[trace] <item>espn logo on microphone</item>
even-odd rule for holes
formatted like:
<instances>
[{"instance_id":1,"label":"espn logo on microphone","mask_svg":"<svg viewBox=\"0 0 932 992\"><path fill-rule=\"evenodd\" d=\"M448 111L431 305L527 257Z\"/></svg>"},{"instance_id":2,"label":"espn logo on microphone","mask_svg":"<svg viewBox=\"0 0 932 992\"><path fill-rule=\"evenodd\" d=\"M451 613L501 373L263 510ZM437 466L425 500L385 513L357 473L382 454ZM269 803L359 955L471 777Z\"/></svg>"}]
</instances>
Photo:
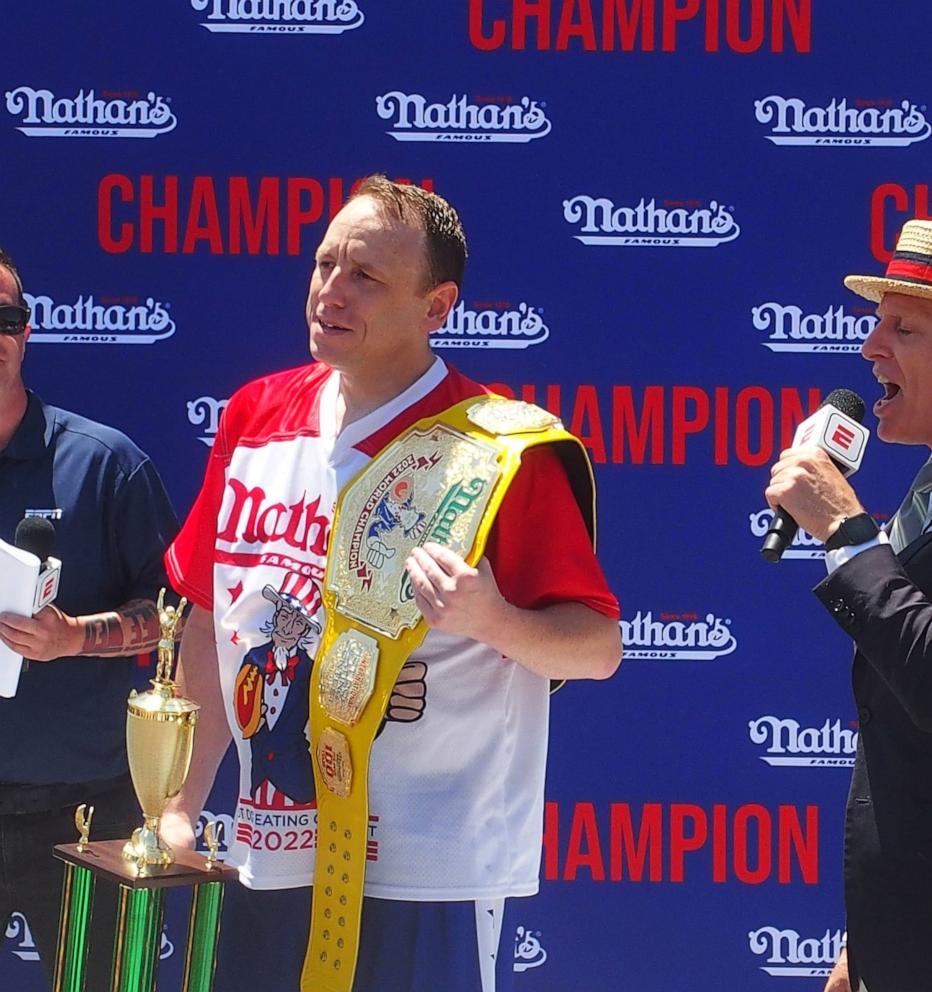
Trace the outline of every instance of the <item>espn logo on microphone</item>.
<instances>
[{"instance_id":1,"label":"espn logo on microphone","mask_svg":"<svg viewBox=\"0 0 932 992\"><path fill-rule=\"evenodd\" d=\"M49 557L44 568L38 576L33 609L33 613L37 613L56 598L59 586L61 571L61 562L54 558Z\"/></svg>"},{"instance_id":2,"label":"espn logo on microphone","mask_svg":"<svg viewBox=\"0 0 932 992\"><path fill-rule=\"evenodd\" d=\"M825 405L798 426L794 439L793 446L816 445L827 452L845 476L852 474L859 468L870 433L866 428L831 405Z\"/></svg>"}]
</instances>

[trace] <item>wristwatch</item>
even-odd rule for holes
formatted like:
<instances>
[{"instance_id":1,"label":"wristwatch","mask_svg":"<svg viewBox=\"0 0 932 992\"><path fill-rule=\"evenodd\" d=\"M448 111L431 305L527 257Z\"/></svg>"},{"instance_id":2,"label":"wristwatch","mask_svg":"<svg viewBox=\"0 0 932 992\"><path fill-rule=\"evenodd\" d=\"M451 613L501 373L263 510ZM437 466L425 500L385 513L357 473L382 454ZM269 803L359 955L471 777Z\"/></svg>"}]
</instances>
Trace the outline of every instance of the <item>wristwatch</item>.
<instances>
[{"instance_id":1,"label":"wristwatch","mask_svg":"<svg viewBox=\"0 0 932 992\"><path fill-rule=\"evenodd\" d=\"M879 532L879 527L870 514L864 512L851 517L845 517L837 530L825 541L824 546L828 552L842 547L862 544L875 538Z\"/></svg>"}]
</instances>

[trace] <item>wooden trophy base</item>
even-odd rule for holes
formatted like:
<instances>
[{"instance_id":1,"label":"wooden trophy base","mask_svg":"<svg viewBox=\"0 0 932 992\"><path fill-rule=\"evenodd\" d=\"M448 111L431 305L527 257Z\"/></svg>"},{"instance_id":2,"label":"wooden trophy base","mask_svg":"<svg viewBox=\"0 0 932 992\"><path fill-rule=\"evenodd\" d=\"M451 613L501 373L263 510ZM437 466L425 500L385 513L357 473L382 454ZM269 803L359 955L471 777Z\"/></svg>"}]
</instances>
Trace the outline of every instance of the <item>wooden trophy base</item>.
<instances>
[{"instance_id":1,"label":"wooden trophy base","mask_svg":"<svg viewBox=\"0 0 932 992\"><path fill-rule=\"evenodd\" d=\"M132 889L145 888L166 888L197 885L214 882L229 882L238 879L238 871L218 861L209 870L206 866L207 858L205 854L186 850L174 851L176 862L167 866L147 866L144 873L140 873L135 862L124 859L122 853L126 840L91 841L86 850L80 853L77 843L55 845L54 851L55 856L66 863L91 870L97 876Z\"/></svg>"}]
</instances>

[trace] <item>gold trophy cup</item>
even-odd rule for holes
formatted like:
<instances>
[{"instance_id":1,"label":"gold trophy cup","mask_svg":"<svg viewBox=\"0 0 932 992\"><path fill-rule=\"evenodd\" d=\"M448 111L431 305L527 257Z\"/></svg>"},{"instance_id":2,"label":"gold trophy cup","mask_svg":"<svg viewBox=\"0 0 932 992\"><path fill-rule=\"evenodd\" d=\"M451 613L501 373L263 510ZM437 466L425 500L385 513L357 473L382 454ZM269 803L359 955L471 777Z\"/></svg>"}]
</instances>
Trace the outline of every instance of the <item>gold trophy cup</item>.
<instances>
[{"instance_id":1,"label":"gold trophy cup","mask_svg":"<svg viewBox=\"0 0 932 992\"><path fill-rule=\"evenodd\" d=\"M198 705L178 695L172 676L175 637L186 601L182 599L177 609L164 606L164 588L157 599L160 627L157 671L150 690L139 694L133 692L128 699L127 740L131 777L145 820L128 841L89 841L92 807L79 806L74 819L81 838L77 844L57 844L53 853L65 863L61 917L53 992L84 992L87 968L88 940L96 877L118 884L119 895L110 986L111 992L156 992L166 888L188 886L192 893L182 988L186 992L212 992L224 885L237 878L237 871L217 861L218 838L212 824L204 829L211 855L206 860L194 851L178 850L177 857L159 836L159 822L167 802L181 790L190 765Z\"/></svg>"},{"instance_id":2,"label":"gold trophy cup","mask_svg":"<svg viewBox=\"0 0 932 992\"><path fill-rule=\"evenodd\" d=\"M140 873L145 873L150 867L171 865L175 859L170 847L159 837L159 825L166 803L180 792L190 766L198 705L179 695L172 679L175 635L186 601L183 597L177 609L164 605L164 588L158 598L160 632L156 677L151 680L151 689L141 693L132 690L127 701L127 747L131 777L144 817L144 825L136 829L123 848L123 859L135 862Z\"/></svg>"}]
</instances>

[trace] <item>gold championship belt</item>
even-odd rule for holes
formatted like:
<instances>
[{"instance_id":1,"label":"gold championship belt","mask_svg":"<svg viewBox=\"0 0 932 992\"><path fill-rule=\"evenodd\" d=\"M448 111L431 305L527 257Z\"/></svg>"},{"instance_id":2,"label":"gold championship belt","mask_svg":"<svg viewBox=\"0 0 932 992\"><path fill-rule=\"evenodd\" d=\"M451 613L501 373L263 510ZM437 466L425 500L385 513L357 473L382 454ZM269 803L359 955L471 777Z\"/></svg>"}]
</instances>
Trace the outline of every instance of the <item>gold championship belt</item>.
<instances>
[{"instance_id":1,"label":"gold championship belt","mask_svg":"<svg viewBox=\"0 0 932 992\"><path fill-rule=\"evenodd\" d=\"M344 489L336 506L324 583L326 625L310 685L311 744L317 799L318 825L310 939L301 979L301 992L351 992L358 951L368 836L368 769L370 752L401 668L426 635L428 627L417 607L404 563L413 548L429 541L443 544L474 566L482 555L491 526L526 448L545 443L555 444L594 540L594 488L591 468L583 446L549 412L524 402L481 396L457 404L437 416L420 421L387 446Z\"/></svg>"}]
</instances>

